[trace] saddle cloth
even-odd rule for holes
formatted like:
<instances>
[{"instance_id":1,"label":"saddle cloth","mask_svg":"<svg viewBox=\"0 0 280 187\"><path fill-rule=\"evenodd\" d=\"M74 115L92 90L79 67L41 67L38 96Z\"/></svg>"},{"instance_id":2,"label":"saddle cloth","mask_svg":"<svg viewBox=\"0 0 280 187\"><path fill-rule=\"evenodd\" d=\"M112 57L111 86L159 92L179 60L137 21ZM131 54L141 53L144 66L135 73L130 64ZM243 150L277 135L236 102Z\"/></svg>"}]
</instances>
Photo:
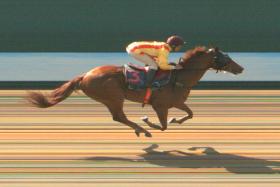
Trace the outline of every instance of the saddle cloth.
<instances>
[{"instance_id":1,"label":"saddle cloth","mask_svg":"<svg viewBox=\"0 0 280 187\"><path fill-rule=\"evenodd\" d=\"M130 63L124 65L124 73L127 84L128 82L128 89L139 90L147 88L145 87L147 67L144 67L136 65ZM171 71L167 70L158 70L156 73L155 77L152 84L152 90L155 90L160 88L168 84L171 78Z\"/></svg>"}]
</instances>

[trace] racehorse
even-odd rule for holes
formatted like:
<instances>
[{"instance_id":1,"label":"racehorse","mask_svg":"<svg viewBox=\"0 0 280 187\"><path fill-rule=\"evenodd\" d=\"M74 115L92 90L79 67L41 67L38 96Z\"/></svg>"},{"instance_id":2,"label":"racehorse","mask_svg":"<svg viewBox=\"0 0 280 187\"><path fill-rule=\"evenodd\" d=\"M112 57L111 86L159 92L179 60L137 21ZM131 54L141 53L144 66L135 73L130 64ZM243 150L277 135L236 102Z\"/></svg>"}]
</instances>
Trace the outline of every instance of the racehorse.
<instances>
[{"instance_id":1,"label":"racehorse","mask_svg":"<svg viewBox=\"0 0 280 187\"><path fill-rule=\"evenodd\" d=\"M160 89L153 92L149 103L155 111L159 119L161 126L156 125L152 123L146 118L143 119L150 127L162 130L163 131L167 129L168 122L171 123L178 123L180 124L193 117L193 113L185 102L187 99L193 86L195 86L209 68L218 71L226 71L234 74L238 74L242 72L243 68L235 62L226 54L217 48L208 48L199 46L185 52L178 62L183 68L179 70L172 70L172 77L169 83ZM137 136L141 133L144 133L146 137L152 137L151 133L137 124L129 120L126 116L123 110L123 104L125 99L141 103L145 95L145 90L136 91L128 88L123 71L124 67L122 66L107 65L97 67L84 74L79 76L57 88L48 95L45 95L39 92L29 92L27 98L31 104L41 108L45 108L53 106L67 98L75 90L80 89L89 97L105 105L109 110L112 116L113 120L124 124L134 129ZM171 120L167 121L168 109L173 107L184 111L188 114L179 119L172 118Z\"/></svg>"}]
</instances>

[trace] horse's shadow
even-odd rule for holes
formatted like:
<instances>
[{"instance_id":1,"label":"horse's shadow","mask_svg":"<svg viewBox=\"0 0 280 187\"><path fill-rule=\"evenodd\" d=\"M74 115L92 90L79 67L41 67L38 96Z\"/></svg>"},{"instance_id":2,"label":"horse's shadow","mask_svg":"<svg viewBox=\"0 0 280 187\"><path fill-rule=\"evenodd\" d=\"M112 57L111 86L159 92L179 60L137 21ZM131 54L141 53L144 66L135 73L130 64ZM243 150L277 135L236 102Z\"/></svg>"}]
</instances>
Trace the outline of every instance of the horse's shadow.
<instances>
[{"instance_id":1,"label":"horse's shadow","mask_svg":"<svg viewBox=\"0 0 280 187\"><path fill-rule=\"evenodd\" d=\"M163 166L161 167L180 168L225 168L229 172L239 174L259 174L280 173L280 162L272 161L261 159L254 158L235 155L233 154L221 153L211 147L193 147L188 150L193 151L201 148L204 151L200 154L188 153L181 151L177 150L165 151L159 151L155 150L159 146L156 144L154 144L144 149L145 153L138 156L144 161L154 165ZM93 161L120 161L137 162L140 160L135 160L131 159L116 157L93 157L86 159Z\"/></svg>"}]
</instances>

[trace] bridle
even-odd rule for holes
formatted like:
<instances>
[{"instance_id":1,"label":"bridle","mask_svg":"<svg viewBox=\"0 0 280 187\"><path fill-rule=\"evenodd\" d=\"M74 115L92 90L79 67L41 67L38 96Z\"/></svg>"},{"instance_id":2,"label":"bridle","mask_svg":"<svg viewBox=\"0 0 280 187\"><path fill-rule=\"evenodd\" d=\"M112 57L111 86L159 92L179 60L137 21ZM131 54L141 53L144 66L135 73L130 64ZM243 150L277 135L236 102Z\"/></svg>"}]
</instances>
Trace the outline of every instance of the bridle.
<instances>
[{"instance_id":1,"label":"bridle","mask_svg":"<svg viewBox=\"0 0 280 187\"><path fill-rule=\"evenodd\" d=\"M217 53L214 57L213 62L213 66L215 70L216 68L216 73L218 73L218 72L223 70L224 69L230 64L228 60L229 58L230 57L226 54L222 54L221 52L217 52Z\"/></svg>"},{"instance_id":2,"label":"bridle","mask_svg":"<svg viewBox=\"0 0 280 187\"><path fill-rule=\"evenodd\" d=\"M227 54L223 54L221 51L217 50L215 50L214 53L215 53L213 57L212 64L213 69L216 69L218 74L219 71L221 71L229 65L228 58L229 60L229 56ZM195 68L183 69L186 71L200 71L209 69L208 67L206 68ZM178 64L184 67L185 60L182 56L181 58L180 56ZM208 50L212 50L214 49L210 49Z\"/></svg>"}]
</instances>

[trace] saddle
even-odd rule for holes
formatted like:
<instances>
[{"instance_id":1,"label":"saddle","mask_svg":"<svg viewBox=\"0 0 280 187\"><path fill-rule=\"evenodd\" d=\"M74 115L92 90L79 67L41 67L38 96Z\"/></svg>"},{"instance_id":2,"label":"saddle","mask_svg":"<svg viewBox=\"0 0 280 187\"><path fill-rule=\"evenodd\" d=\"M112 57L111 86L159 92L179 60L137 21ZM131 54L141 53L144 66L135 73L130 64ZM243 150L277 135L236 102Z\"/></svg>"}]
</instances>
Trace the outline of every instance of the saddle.
<instances>
[{"instance_id":1,"label":"saddle","mask_svg":"<svg viewBox=\"0 0 280 187\"><path fill-rule=\"evenodd\" d=\"M133 63L129 63L124 65L124 74L127 84L128 82L128 87L129 89L138 90L146 89L145 83L146 81L146 73L148 69L148 67L144 67L132 64ZM171 71L169 70L158 70L156 73L155 77L152 84L152 90L156 90L166 85L170 82L171 76Z\"/></svg>"}]
</instances>

